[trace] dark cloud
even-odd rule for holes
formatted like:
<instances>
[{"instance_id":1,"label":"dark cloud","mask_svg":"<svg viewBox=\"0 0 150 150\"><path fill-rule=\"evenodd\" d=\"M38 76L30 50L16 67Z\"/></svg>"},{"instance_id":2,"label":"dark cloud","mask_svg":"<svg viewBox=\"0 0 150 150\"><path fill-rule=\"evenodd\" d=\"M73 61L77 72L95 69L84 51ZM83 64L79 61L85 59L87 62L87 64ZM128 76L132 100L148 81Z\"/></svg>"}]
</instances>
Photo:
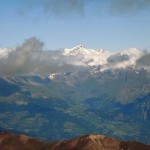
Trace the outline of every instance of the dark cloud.
<instances>
[{"instance_id":1,"label":"dark cloud","mask_svg":"<svg viewBox=\"0 0 150 150\"><path fill-rule=\"evenodd\" d=\"M138 67L144 67L142 66L150 67L150 52L146 52L143 56L138 59L137 62L136 62Z\"/></svg>"},{"instance_id":2,"label":"dark cloud","mask_svg":"<svg viewBox=\"0 0 150 150\"><path fill-rule=\"evenodd\" d=\"M50 12L58 15L68 14L67 15L71 12L76 13L82 13L84 10L85 0L45 0L44 4L42 1L44 11L46 12Z\"/></svg>"},{"instance_id":3,"label":"dark cloud","mask_svg":"<svg viewBox=\"0 0 150 150\"><path fill-rule=\"evenodd\" d=\"M82 14L84 13L84 9L85 3L86 0L31 0L33 1L29 0L27 0L22 4L24 5L22 10L20 10L21 14L24 14L30 12L32 10L37 9L37 8L42 10L44 14L48 15L48 16L50 15L59 16L63 17L61 16L68 16L73 13L76 14Z\"/></svg>"},{"instance_id":4,"label":"dark cloud","mask_svg":"<svg viewBox=\"0 0 150 150\"><path fill-rule=\"evenodd\" d=\"M143 10L149 10L150 8L150 1L148 0L112 0L110 4L110 11L116 13L120 13L120 14L124 13L129 14L134 12L136 13Z\"/></svg>"},{"instance_id":5,"label":"dark cloud","mask_svg":"<svg viewBox=\"0 0 150 150\"><path fill-rule=\"evenodd\" d=\"M32 38L31 38L25 41L22 45L23 46L19 46L14 50L9 53L8 58L3 60L2 58L0 61L0 73L3 74L7 74L20 73L24 71L25 70L31 66L28 66L29 64L32 60L32 54L40 51L41 49L42 51L43 43L44 42L40 42L34 37Z\"/></svg>"},{"instance_id":6,"label":"dark cloud","mask_svg":"<svg viewBox=\"0 0 150 150\"><path fill-rule=\"evenodd\" d=\"M117 63L129 60L131 58L129 56L125 54L123 55L122 56L119 52L118 54L112 55L106 60L110 63Z\"/></svg>"}]
</instances>

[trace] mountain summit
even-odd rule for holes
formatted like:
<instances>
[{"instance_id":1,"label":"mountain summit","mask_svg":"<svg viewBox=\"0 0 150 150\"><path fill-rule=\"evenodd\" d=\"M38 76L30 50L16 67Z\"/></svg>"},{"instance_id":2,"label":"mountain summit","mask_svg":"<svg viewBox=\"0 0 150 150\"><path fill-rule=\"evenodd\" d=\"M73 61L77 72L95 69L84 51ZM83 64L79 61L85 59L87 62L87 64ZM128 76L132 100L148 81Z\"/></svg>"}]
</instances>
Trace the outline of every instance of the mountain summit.
<instances>
[{"instance_id":1,"label":"mountain summit","mask_svg":"<svg viewBox=\"0 0 150 150\"><path fill-rule=\"evenodd\" d=\"M69 49L65 48L67 49L64 49L64 55L74 55L83 54L87 54L96 53L96 54L100 53L104 53L105 51L102 49L95 50L93 49L88 49L86 48L82 45L78 45L74 47Z\"/></svg>"},{"instance_id":2,"label":"mountain summit","mask_svg":"<svg viewBox=\"0 0 150 150\"><path fill-rule=\"evenodd\" d=\"M68 56L73 56L77 58L80 56L80 58L83 58L79 61L83 61L86 65L92 66L101 65L105 65L107 63L107 59L111 54L111 53L102 49L95 50L93 49L88 49L81 45L79 45L75 47L70 49L64 49L63 55L67 56L70 57Z\"/></svg>"}]
</instances>

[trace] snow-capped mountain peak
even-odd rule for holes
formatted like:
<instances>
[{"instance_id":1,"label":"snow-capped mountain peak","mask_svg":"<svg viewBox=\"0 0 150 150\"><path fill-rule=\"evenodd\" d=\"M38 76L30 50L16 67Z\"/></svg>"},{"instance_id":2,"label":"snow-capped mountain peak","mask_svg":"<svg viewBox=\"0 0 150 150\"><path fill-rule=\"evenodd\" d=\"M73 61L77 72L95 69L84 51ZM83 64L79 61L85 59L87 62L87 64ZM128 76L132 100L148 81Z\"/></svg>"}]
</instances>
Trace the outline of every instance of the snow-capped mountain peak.
<instances>
[{"instance_id":1,"label":"snow-capped mountain peak","mask_svg":"<svg viewBox=\"0 0 150 150\"><path fill-rule=\"evenodd\" d=\"M93 49L89 49L85 47L82 45L78 45L74 47L69 49L68 48L64 49L64 53L63 54L67 56L71 55L86 54L97 53L95 54L101 53L105 53L105 50L103 49L99 49L95 50Z\"/></svg>"},{"instance_id":2,"label":"snow-capped mountain peak","mask_svg":"<svg viewBox=\"0 0 150 150\"><path fill-rule=\"evenodd\" d=\"M69 56L67 55L72 55L85 54L89 53L90 50L85 48L83 45L78 45L70 49L64 49L64 55Z\"/></svg>"},{"instance_id":3,"label":"snow-capped mountain peak","mask_svg":"<svg viewBox=\"0 0 150 150\"><path fill-rule=\"evenodd\" d=\"M79 55L80 57L81 55L80 60L82 56L82 63L83 61L85 65L86 62L86 65L92 66L99 65L105 65L107 63L107 59L111 54L111 53L102 49L94 50L95 49L90 49L86 48L82 45L79 45L70 49L64 49L64 53L62 54L65 56L75 56L77 59ZM75 61L71 63L74 64L80 64ZM78 59L77 60L78 62Z\"/></svg>"}]
</instances>

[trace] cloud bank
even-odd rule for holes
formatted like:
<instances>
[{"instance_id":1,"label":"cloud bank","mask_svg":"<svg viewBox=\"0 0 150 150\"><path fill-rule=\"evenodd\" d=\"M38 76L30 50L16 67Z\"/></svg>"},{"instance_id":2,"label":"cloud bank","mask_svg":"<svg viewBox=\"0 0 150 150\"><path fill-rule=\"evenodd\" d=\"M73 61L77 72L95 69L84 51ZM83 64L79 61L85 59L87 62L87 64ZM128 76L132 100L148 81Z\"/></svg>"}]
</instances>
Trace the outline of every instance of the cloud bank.
<instances>
[{"instance_id":1,"label":"cloud bank","mask_svg":"<svg viewBox=\"0 0 150 150\"><path fill-rule=\"evenodd\" d=\"M13 50L8 53L5 57L1 57L0 60L0 75L32 75L48 75L52 73L56 73L78 71L87 71L91 69L92 68L90 64L90 63L95 64L94 58L95 54L93 57L92 53L90 58L89 55L87 60L87 55L84 56L84 54L79 52L77 55L64 55L64 51L59 50L53 51L44 51L43 48L44 43L34 37L32 37L24 42L22 45L17 47ZM107 62L102 65L107 68L112 69L115 65L117 68L121 67L125 68L126 66L133 65L138 68L144 67L148 67L150 70L150 53L148 52L143 53L143 55L137 50L133 49L131 52L131 48L130 51L126 51L126 53L122 54L120 53L112 54L107 58ZM100 60L104 58L99 58ZM132 52L132 56L130 53ZM103 56L98 56L101 57ZM97 65L97 60L96 63Z\"/></svg>"}]
</instances>

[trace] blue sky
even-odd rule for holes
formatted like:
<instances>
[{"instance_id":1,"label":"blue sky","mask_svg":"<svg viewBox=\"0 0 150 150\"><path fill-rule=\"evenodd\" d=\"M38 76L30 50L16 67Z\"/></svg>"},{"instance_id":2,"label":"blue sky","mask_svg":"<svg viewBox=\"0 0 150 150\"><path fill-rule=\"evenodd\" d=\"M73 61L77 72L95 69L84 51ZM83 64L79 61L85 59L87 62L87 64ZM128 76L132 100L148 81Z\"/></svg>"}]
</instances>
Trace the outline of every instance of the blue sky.
<instances>
[{"instance_id":1,"label":"blue sky","mask_svg":"<svg viewBox=\"0 0 150 150\"><path fill-rule=\"evenodd\" d=\"M140 0L125 0L127 1L119 0L92 0L94 1L86 0L21 0L0 0L0 47L11 47L16 46L20 44L26 39L32 37L36 37L45 43L45 49L49 49L70 48L79 44L85 45L83 46L96 49L99 48L103 48L107 50L113 51L117 51L127 49L131 47L135 47L141 49L150 49L150 2L143 0L142 4Z\"/></svg>"}]
</instances>

